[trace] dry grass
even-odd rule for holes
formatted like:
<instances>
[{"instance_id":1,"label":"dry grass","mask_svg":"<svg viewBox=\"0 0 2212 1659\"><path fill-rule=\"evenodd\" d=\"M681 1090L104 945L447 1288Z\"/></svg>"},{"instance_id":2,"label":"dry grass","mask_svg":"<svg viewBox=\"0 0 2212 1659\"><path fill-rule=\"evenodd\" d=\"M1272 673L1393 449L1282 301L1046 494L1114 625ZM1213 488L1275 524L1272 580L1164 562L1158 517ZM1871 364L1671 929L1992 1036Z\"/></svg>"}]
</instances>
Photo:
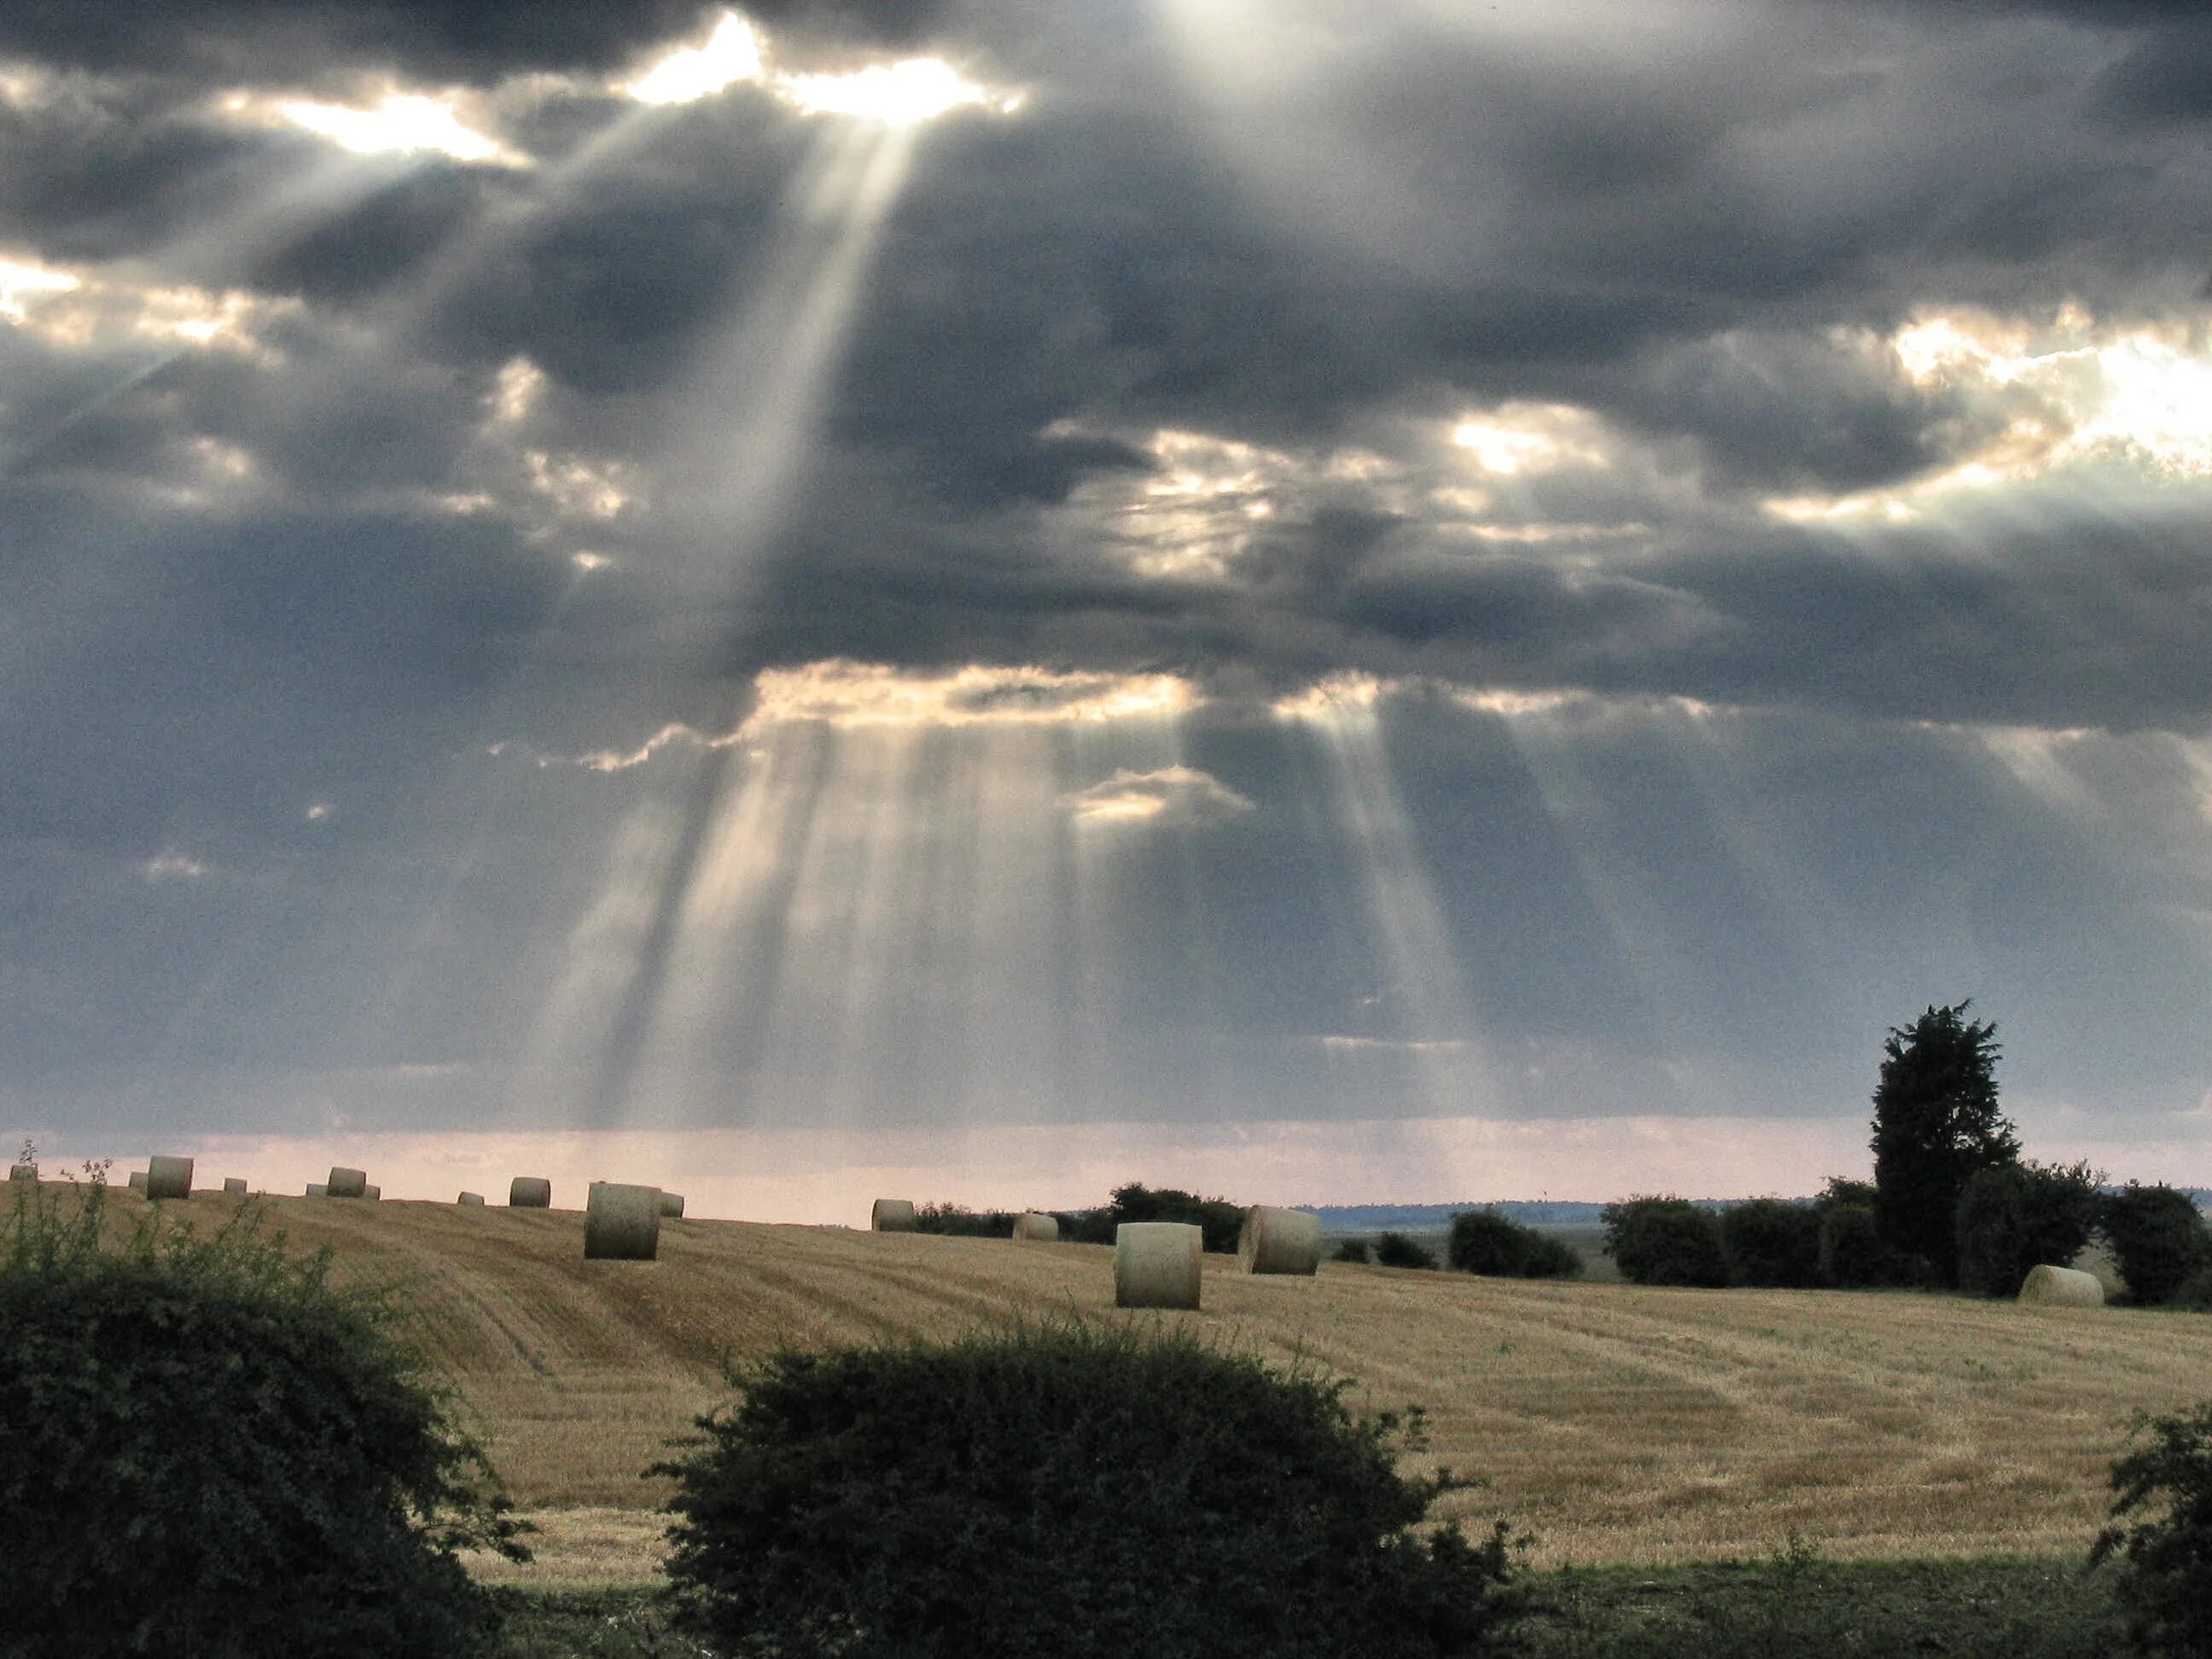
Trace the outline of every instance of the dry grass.
<instances>
[{"instance_id":1,"label":"dry grass","mask_svg":"<svg viewBox=\"0 0 2212 1659\"><path fill-rule=\"evenodd\" d=\"M1203 1313L1116 1315L1110 1249L696 1221L664 1231L657 1263L583 1261L580 1213L390 1202L373 1206L278 1198L266 1202L295 1246L333 1245L347 1273L398 1285L419 1316L418 1340L460 1389L520 1506L544 1528L532 1580L569 1583L644 1577L654 1570L659 1493L638 1473L723 1391L719 1367L775 1348L949 1334L1016 1312L1173 1322L1358 1380L1354 1402L1374 1409L1419 1402L1431 1414L1430 1459L1489 1481L1450 1506L1480 1522L1498 1515L1538 1535L1538 1562L1674 1562L1771 1553L1796 1533L1829 1558L2081 1553L2102 1517L2106 1469L2136 1410L2167 1411L2212 1394L2212 1317L2124 1310L2051 1310L1911 1294L1662 1291L1612 1285L1530 1283L1324 1263L1317 1279L1249 1277L1231 1256L1206 1257ZM186 1218L204 1225L240 1201L203 1194Z\"/></svg>"}]
</instances>

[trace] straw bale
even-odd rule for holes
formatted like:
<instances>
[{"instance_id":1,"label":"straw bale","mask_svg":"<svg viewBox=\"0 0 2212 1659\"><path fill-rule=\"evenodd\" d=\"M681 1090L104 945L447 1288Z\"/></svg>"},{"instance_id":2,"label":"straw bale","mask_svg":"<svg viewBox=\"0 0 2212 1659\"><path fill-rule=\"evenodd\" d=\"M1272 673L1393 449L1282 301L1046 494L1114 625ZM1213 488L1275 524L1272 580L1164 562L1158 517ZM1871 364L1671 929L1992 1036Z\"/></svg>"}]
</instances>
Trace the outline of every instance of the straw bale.
<instances>
[{"instance_id":1,"label":"straw bale","mask_svg":"<svg viewBox=\"0 0 2212 1659\"><path fill-rule=\"evenodd\" d=\"M150 1158L145 1182L145 1191L149 1199L189 1199L194 1161L189 1158L156 1155Z\"/></svg>"},{"instance_id":2,"label":"straw bale","mask_svg":"<svg viewBox=\"0 0 2212 1659\"><path fill-rule=\"evenodd\" d=\"M243 1194L248 1191L246 1179L240 1177L224 1177L222 1183L222 1189L225 1194Z\"/></svg>"},{"instance_id":3,"label":"straw bale","mask_svg":"<svg viewBox=\"0 0 2212 1659\"><path fill-rule=\"evenodd\" d=\"M551 1186L550 1178L519 1176L512 1179L508 1207L550 1208Z\"/></svg>"},{"instance_id":4,"label":"straw bale","mask_svg":"<svg viewBox=\"0 0 2212 1659\"><path fill-rule=\"evenodd\" d=\"M456 1200L458 1205L466 1206L480 1206L485 1205L485 1200L483 1194L470 1191L462 1191Z\"/></svg>"},{"instance_id":5,"label":"straw bale","mask_svg":"<svg viewBox=\"0 0 2212 1659\"><path fill-rule=\"evenodd\" d=\"M334 1198L357 1198L362 1196L368 1184L364 1170L334 1165L330 1171L325 1182L326 1195Z\"/></svg>"},{"instance_id":6,"label":"straw bale","mask_svg":"<svg viewBox=\"0 0 2212 1659\"><path fill-rule=\"evenodd\" d=\"M36 1182L39 1177L38 1165L32 1162L21 1162L11 1165L9 1172L9 1180L14 1181Z\"/></svg>"},{"instance_id":7,"label":"straw bale","mask_svg":"<svg viewBox=\"0 0 2212 1659\"><path fill-rule=\"evenodd\" d=\"M879 1199L874 1201L872 1211L871 1230L879 1232L909 1232L916 1230L915 1206L908 1200Z\"/></svg>"},{"instance_id":8,"label":"straw bale","mask_svg":"<svg viewBox=\"0 0 2212 1659\"><path fill-rule=\"evenodd\" d=\"M2045 1263L2032 1268L2025 1278L2018 1299L2022 1304L2080 1308L2094 1308L2104 1306L2104 1287L2094 1273Z\"/></svg>"},{"instance_id":9,"label":"straw bale","mask_svg":"<svg viewBox=\"0 0 2212 1659\"><path fill-rule=\"evenodd\" d=\"M1116 1306L1123 1308L1199 1309L1204 1234L1198 1225L1179 1223L1123 1223L1116 1227L1115 1265Z\"/></svg>"},{"instance_id":10,"label":"straw bale","mask_svg":"<svg viewBox=\"0 0 2212 1659\"><path fill-rule=\"evenodd\" d=\"M681 1218L684 1213L685 1200L684 1195L664 1191L659 1194L659 1213L663 1218Z\"/></svg>"},{"instance_id":11,"label":"straw bale","mask_svg":"<svg viewBox=\"0 0 2212 1659\"><path fill-rule=\"evenodd\" d=\"M1055 1217L1043 1212L1025 1212L1016 1218L1012 1237L1018 1241L1056 1242L1059 1237L1059 1223Z\"/></svg>"},{"instance_id":12,"label":"straw bale","mask_svg":"<svg viewBox=\"0 0 2212 1659\"><path fill-rule=\"evenodd\" d=\"M306 1196L312 1198L324 1198L329 1195L327 1183L309 1183L306 1188Z\"/></svg>"},{"instance_id":13,"label":"straw bale","mask_svg":"<svg viewBox=\"0 0 2212 1659\"><path fill-rule=\"evenodd\" d=\"M143 1170L134 1170L129 1173L127 1183L128 1188L143 1192L147 1186L147 1172Z\"/></svg>"},{"instance_id":14,"label":"straw bale","mask_svg":"<svg viewBox=\"0 0 2212 1659\"><path fill-rule=\"evenodd\" d=\"M647 1186L593 1182L588 1189L584 1252L586 1260L655 1260L660 1218L659 1189Z\"/></svg>"},{"instance_id":15,"label":"straw bale","mask_svg":"<svg viewBox=\"0 0 2212 1659\"><path fill-rule=\"evenodd\" d=\"M380 1186L371 1183L364 1185L360 1196L365 1200L376 1200L380 1199Z\"/></svg>"},{"instance_id":16,"label":"straw bale","mask_svg":"<svg viewBox=\"0 0 2212 1659\"><path fill-rule=\"evenodd\" d=\"M1279 1206L1256 1206L1248 1211L1239 1236L1238 1257L1245 1273L1255 1274L1314 1276L1317 1272L1322 1249L1321 1218L1309 1212Z\"/></svg>"}]
</instances>

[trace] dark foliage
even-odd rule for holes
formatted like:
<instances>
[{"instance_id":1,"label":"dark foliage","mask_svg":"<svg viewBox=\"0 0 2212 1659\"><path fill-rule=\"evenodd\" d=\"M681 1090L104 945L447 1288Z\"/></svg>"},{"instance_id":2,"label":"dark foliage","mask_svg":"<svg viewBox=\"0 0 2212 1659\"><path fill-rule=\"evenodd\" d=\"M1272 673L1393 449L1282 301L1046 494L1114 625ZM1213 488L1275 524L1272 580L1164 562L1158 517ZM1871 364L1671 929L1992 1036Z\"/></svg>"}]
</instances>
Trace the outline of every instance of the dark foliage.
<instances>
[{"instance_id":1,"label":"dark foliage","mask_svg":"<svg viewBox=\"0 0 2212 1659\"><path fill-rule=\"evenodd\" d=\"M1569 1278L1579 1275L1582 1260L1563 1239L1516 1222L1494 1210L1475 1210L1454 1216L1446 1251L1450 1266L1462 1271L1490 1276L1528 1278Z\"/></svg>"},{"instance_id":2,"label":"dark foliage","mask_svg":"<svg viewBox=\"0 0 2212 1659\"><path fill-rule=\"evenodd\" d=\"M2166 1304L2176 1309L2203 1313L2212 1313L2212 1267L2194 1273L2176 1288Z\"/></svg>"},{"instance_id":3,"label":"dark foliage","mask_svg":"<svg viewBox=\"0 0 2212 1659\"><path fill-rule=\"evenodd\" d=\"M1956 1213L1958 1285L1971 1292L1994 1297L2015 1296L2028 1272L2039 1262L2066 1267L2090 1240L2102 1207L2096 1176L2086 1164L2057 1166L2024 1162L1978 1170L1966 1182Z\"/></svg>"},{"instance_id":4,"label":"dark foliage","mask_svg":"<svg viewBox=\"0 0 2212 1659\"><path fill-rule=\"evenodd\" d=\"M1819 1262L1821 1282L1832 1287L1849 1289L1869 1288L1896 1282L1895 1262L1884 1247L1875 1228L1873 1210L1869 1205L1841 1203L1826 1206L1820 1213Z\"/></svg>"},{"instance_id":5,"label":"dark foliage","mask_svg":"<svg viewBox=\"0 0 2212 1659\"><path fill-rule=\"evenodd\" d=\"M1334 1254L1334 1259L1344 1262L1367 1264L1372 1261L1373 1253L1370 1244L1364 1238L1353 1237L1342 1240L1337 1246Z\"/></svg>"},{"instance_id":6,"label":"dark foliage","mask_svg":"<svg viewBox=\"0 0 2212 1659\"><path fill-rule=\"evenodd\" d=\"M1978 1170L2015 1163L2020 1149L2009 1122L1999 1114L1994 1071L1999 1055L1995 1024L1966 1020L1969 1003L1929 1008L1910 1026L1892 1029L1886 1043L1874 1103L1875 1218L1878 1232L1892 1251L1923 1260L1938 1284L1956 1284L1955 1215L1967 1182Z\"/></svg>"},{"instance_id":7,"label":"dark foliage","mask_svg":"<svg viewBox=\"0 0 2212 1659\"><path fill-rule=\"evenodd\" d=\"M1759 1287L1808 1288L1821 1284L1821 1213L1812 1206L1773 1199L1759 1199L1732 1206L1719 1216L1721 1239L1732 1283Z\"/></svg>"},{"instance_id":8,"label":"dark foliage","mask_svg":"<svg viewBox=\"0 0 2212 1659\"><path fill-rule=\"evenodd\" d=\"M1814 1199L1814 1207L1823 1212L1838 1206L1854 1205L1871 1209L1876 1200L1876 1190L1873 1182L1838 1176L1830 1176L1821 1193Z\"/></svg>"},{"instance_id":9,"label":"dark foliage","mask_svg":"<svg viewBox=\"0 0 2212 1659\"><path fill-rule=\"evenodd\" d=\"M705 1419L688 1455L656 1470L677 1479L669 1571L685 1618L732 1656L815 1655L860 1659L1050 1654L1060 1659L1125 1659L1130 1654L1386 1658L1495 1652L1516 1611L1502 1530L1476 1545L1449 1527L1424 1540L1410 1530L1450 1480L1407 1480L1395 1472L1389 1420L1355 1421L1340 1401L1344 1385L1218 1352L1186 1336L1149 1340L1126 1328L1066 1324L971 1336L954 1342L777 1355L732 1379L742 1397Z\"/></svg>"},{"instance_id":10,"label":"dark foliage","mask_svg":"<svg viewBox=\"0 0 2212 1659\"><path fill-rule=\"evenodd\" d=\"M137 1654L222 1656L327 1651L339 1632L349 1656L474 1653L495 1621L488 1599L463 1572L456 1551L486 1547L526 1559L479 1452L453 1425L419 1358L397 1340L383 1304L330 1285L327 1258L289 1259L250 1208L216 1233L198 1238L154 1212L127 1234L106 1224L104 1185L97 1179L73 1194L23 1193L7 1221L0 1267L0 1553L9 1586L0 1649L15 1659Z\"/></svg>"},{"instance_id":11,"label":"dark foliage","mask_svg":"<svg viewBox=\"0 0 2212 1659\"><path fill-rule=\"evenodd\" d=\"M2136 1650L2144 1654L2201 1659L2212 1655L2212 1402L2173 1415L2137 1419L2130 1452L2112 1465L2113 1524L2099 1535L2091 1557L2093 1563L2117 1558L2123 1582L2119 1599L2126 1610L2130 1638Z\"/></svg>"},{"instance_id":12,"label":"dark foliage","mask_svg":"<svg viewBox=\"0 0 2212 1659\"><path fill-rule=\"evenodd\" d=\"M1601 1216L1607 1247L1625 1278L1640 1285L1721 1287L1730 1282L1718 1224L1713 1213L1682 1198L1641 1195L1606 1206Z\"/></svg>"},{"instance_id":13,"label":"dark foliage","mask_svg":"<svg viewBox=\"0 0 2212 1659\"><path fill-rule=\"evenodd\" d=\"M2169 1302L2191 1276L2212 1267L2212 1236L2194 1201L2185 1194L2165 1185L2148 1186L2133 1183L2102 1197L2099 1224L2132 1301L2153 1305Z\"/></svg>"},{"instance_id":14,"label":"dark foliage","mask_svg":"<svg viewBox=\"0 0 2212 1659\"><path fill-rule=\"evenodd\" d=\"M1440 1265L1433 1249L1407 1234L1396 1231L1384 1231L1375 1241L1374 1257L1376 1264L1391 1267L1433 1270Z\"/></svg>"},{"instance_id":15,"label":"dark foliage","mask_svg":"<svg viewBox=\"0 0 2212 1659\"><path fill-rule=\"evenodd\" d=\"M1114 1189L1104 1208L1060 1214L1064 1237L1079 1243L1112 1243L1116 1227L1123 1223L1177 1222L1200 1226L1206 1251L1234 1255L1247 1209L1219 1197L1202 1197L1176 1188L1152 1189L1134 1182Z\"/></svg>"},{"instance_id":16,"label":"dark foliage","mask_svg":"<svg viewBox=\"0 0 2212 1659\"><path fill-rule=\"evenodd\" d=\"M1013 1212L999 1211L976 1212L951 1203L931 1203L920 1206L915 1209L914 1231L925 1233L963 1237L1011 1238L1017 1217Z\"/></svg>"}]
</instances>

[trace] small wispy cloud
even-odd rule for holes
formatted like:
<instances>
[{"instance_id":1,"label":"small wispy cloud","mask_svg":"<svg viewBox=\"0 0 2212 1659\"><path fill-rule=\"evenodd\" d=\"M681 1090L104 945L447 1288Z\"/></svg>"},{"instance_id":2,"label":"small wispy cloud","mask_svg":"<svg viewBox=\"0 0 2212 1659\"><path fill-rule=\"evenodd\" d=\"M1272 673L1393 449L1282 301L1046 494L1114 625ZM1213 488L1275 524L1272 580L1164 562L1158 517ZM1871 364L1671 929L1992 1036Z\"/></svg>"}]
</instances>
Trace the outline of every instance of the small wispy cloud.
<instances>
[{"instance_id":1,"label":"small wispy cloud","mask_svg":"<svg viewBox=\"0 0 2212 1659\"><path fill-rule=\"evenodd\" d=\"M1183 828L1206 827L1226 823L1255 811L1254 802L1206 772L1180 765L1144 773L1124 769L1091 787L1061 796L1061 802L1080 823L1135 824Z\"/></svg>"},{"instance_id":2,"label":"small wispy cloud","mask_svg":"<svg viewBox=\"0 0 2212 1659\"><path fill-rule=\"evenodd\" d=\"M150 883L198 880L212 873L211 866L184 853L172 849L166 849L141 863L138 867L141 878Z\"/></svg>"}]
</instances>

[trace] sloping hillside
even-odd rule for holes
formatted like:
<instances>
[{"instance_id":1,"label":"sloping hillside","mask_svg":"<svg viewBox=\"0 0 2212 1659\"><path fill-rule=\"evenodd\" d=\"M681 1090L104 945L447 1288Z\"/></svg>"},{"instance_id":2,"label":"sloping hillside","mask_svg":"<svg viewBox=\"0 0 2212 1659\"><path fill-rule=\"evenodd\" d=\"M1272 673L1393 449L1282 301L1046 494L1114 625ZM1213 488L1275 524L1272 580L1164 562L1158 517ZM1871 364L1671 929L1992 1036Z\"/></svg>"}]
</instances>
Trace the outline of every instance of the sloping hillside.
<instances>
[{"instance_id":1,"label":"sloping hillside","mask_svg":"<svg viewBox=\"0 0 2212 1659\"><path fill-rule=\"evenodd\" d=\"M1538 1559L1663 1561L1769 1553L1795 1532L1832 1556L2081 1551L2103 1516L2105 1470L2135 1409L2168 1410L2212 1394L2212 1317L2120 1310L2066 1312L1903 1294L1657 1291L1610 1285L1527 1284L1327 1263L1317 1280L1247 1278L1232 1258L1208 1258L1203 1314L1169 1316L1283 1361L1295 1356L1358 1382L1358 1403L1428 1407L1431 1458L1491 1483L1455 1500L1471 1518L1500 1516L1538 1535ZM656 1263L584 1262L580 1212L274 1199L263 1200L295 1247L333 1246L347 1273L396 1285L419 1316L419 1340L466 1397L519 1504L544 1527L538 1577L634 1577L653 1570L659 1492L638 1474L723 1390L719 1367L775 1348L946 1334L1012 1314L1115 1317L1109 1249L705 1221L667 1224ZM240 1202L199 1194L187 1212L204 1225Z\"/></svg>"}]
</instances>

